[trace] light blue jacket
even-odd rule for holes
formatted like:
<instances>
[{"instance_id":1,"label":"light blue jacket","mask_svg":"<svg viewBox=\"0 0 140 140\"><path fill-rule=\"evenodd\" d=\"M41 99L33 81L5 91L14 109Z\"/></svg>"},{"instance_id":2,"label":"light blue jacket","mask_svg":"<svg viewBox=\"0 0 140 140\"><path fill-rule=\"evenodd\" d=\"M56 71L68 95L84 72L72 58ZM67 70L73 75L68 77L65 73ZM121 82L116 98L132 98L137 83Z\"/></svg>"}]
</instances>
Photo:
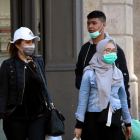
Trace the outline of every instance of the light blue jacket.
<instances>
[{"instance_id":1,"label":"light blue jacket","mask_svg":"<svg viewBox=\"0 0 140 140\"><path fill-rule=\"evenodd\" d=\"M79 94L79 102L78 106L77 111L75 114L77 119L82 122L84 122L85 113L88 112L99 112L103 111L99 109L99 97L97 84L96 80L96 76L93 70L87 70L83 75L80 89ZM109 101L111 106L112 112L114 112L118 109L122 108L122 115L124 123L129 124L127 123L131 123L131 117L129 113L128 107L126 94L124 86L124 83L122 83L122 85L114 87L111 88L110 96Z\"/></svg>"}]
</instances>

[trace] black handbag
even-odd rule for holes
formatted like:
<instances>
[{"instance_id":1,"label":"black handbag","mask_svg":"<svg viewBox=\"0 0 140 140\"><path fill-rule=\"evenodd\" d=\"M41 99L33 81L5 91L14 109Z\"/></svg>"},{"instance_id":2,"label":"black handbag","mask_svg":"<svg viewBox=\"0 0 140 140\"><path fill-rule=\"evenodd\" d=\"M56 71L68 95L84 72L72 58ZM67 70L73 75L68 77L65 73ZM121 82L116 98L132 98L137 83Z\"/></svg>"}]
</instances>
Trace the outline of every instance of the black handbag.
<instances>
[{"instance_id":1,"label":"black handbag","mask_svg":"<svg viewBox=\"0 0 140 140\"><path fill-rule=\"evenodd\" d=\"M59 136L65 134L64 126L64 122L63 122L65 119L63 115L62 115L58 109L54 109L56 108L54 106L52 102L51 107L51 108L49 112L49 116L46 122L46 127L45 131L46 129L46 134L50 136Z\"/></svg>"},{"instance_id":2,"label":"black handbag","mask_svg":"<svg viewBox=\"0 0 140 140\"><path fill-rule=\"evenodd\" d=\"M112 117L111 126L110 127L114 129L117 129L121 127L121 120L120 122L121 116L121 109L116 110L113 114L112 112ZM109 102L107 108L101 111L99 115L98 122L99 123L103 123L101 124L106 125L108 116L109 107L110 103Z\"/></svg>"},{"instance_id":3,"label":"black handbag","mask_svg":"<svg viewBox=\"0 0 140 140\"><path fill-rule=\"evenodd\" d=\"M45 75L45 71L42 73L41 69L38 66L37 69L43 81L43 83L45 83L43 88L44 88L46 93L45 94L46 96L45 97L47 102L46 107L47 109L48 107L48 113L47 120L45 126L45 131L46 135L53 136L59 136L65 134L64 126L64 122L63 122L65 119L63 115L62 115L58 109L55 109L54 104L53 106L52 100L50 96L49 92L47 88L47 84L45 78L44 79ZM36 65L39 64L35 61L34 61Z\"/></svg>"}]
</instances>

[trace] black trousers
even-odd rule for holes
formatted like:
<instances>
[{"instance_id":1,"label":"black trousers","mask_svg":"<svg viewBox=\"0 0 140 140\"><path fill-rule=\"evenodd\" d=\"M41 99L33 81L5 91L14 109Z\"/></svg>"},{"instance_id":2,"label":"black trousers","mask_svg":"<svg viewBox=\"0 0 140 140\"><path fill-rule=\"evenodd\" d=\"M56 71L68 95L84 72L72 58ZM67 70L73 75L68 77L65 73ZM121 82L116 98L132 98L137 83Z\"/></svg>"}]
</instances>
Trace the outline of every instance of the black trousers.
<instances>
[{"instance_id":1,"label":"black trousers","mask_svg":"<svg viewBox=\"0 0 140 140\"><path fill-rule=\"evenodd\" d=\"M28 140L45 140L45 126L46 118L40 117L41 118L31 119L18 119L8 118L3 120L3 127L5 134L7 138L7 140L27 140L28 137Z\"/></svg>"}]
</instances>

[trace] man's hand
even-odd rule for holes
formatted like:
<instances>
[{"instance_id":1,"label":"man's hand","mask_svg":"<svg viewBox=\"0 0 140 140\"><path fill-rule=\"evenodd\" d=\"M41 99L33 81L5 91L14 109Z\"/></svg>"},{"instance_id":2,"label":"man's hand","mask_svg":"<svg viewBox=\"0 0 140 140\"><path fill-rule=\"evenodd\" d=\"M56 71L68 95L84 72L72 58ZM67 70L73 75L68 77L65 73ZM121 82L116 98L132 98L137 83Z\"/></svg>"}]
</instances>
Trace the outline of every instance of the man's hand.
<instances>
[{"instance_id":1,"label":"man's hand","mask_svg":"<svg viewBox=\"0 0 140 140\"><path fill-rule=\"evenodd\" d=\"M130 112L131 119L133 119L132 112L131 113L131 108L127 108L129 109L129 114Z\"/></svg>"},{"instance_id":2,"label":"man's hand","mask_svg":"<svg viewBox=\"0 0 140 140\"><path fill-rule=\"evenodd\" d=\"M75 128L74 135L77 137L75 138L80 138L81 137L82 129L78 128Z\"/></svg>"},{"instance_id":3,"label":"man's hand","mask_svg":"<svg viewBox=\"0 0 140 140\"><path fill-rule=\"evenodd\" d=\"M128 127L126 127L126 131L125 134L126 138L129 138L129 140L132 134L132 130L131 126Z\"/></svg>"}]
</instances>

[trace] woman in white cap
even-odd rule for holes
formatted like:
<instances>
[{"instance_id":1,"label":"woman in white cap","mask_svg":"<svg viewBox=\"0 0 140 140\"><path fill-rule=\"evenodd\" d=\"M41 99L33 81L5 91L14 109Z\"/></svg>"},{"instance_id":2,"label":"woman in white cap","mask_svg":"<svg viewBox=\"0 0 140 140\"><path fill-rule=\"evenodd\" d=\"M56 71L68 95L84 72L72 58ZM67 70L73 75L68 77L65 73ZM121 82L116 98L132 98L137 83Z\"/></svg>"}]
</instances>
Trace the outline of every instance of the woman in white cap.
<instances>
[{"instance_id":1,"label":"woman in white cap","mask_svg":"<svg viewBox=\"0 0 140 140\"><path fill-rule=\"evenodd\" d=\"M41 57L33 57L33 54L35 47L34 39L38 41L41 39L37 36L34 36L31 30L25 27L22 27L15 31L14 35L14 39L10 43L8 46L8 51L10 58L4 61L1 66L0 73L0 119L3 119L3 128L6 136L8 140L26 140L28 137L28 140L45 140L45 126L46 118L48 114L48 108L46 102L51 100L47 89L44 65L43 61Z\"/></svg>"},{"instance_id":2,"label":"woman in white cap","mask_svg":"<svg viewBox=\"0 0 140 140\"><path fill-rule=\"evenodd\" d=\"M79 93L79 102L76 114L75 113L77 122L74 133L76 136L76 138L80 138L81 136L81 140L124 140L126 139L122 131L120 119L122 115L123 118L123 122L125 123L126 128L126 132L125 134L127 138L130 138L132 134L131 123L131 117L129 113L128 108L126 94L123 81L123 77L121 71L116 67L114 62L117 58L116 52L117 53L115 42L113 40L105 39L104 39L97 44L97 52L92 58L89 64L91 64L89 66L85 67L81 85Z\"/></svg>"}]
</instances>

